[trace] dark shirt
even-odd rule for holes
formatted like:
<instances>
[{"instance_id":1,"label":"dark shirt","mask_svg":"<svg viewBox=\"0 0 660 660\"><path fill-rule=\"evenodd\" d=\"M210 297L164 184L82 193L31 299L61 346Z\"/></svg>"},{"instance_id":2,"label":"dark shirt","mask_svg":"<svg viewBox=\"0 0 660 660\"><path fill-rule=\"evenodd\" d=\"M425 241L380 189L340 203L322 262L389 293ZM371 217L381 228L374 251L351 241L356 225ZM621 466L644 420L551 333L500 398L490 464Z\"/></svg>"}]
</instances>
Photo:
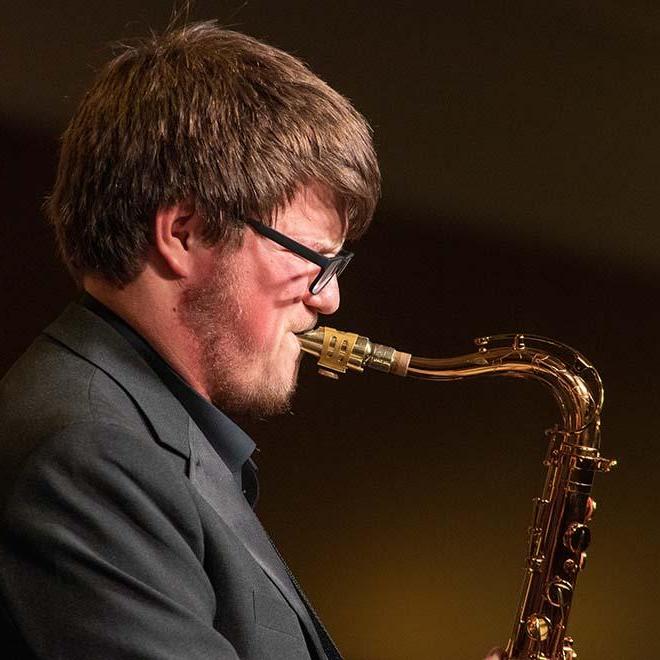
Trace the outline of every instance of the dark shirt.
<instances>
[{"instance_id":1,"label":"dark shirt","mask_svg":"<svg viewBox=\"0 0 660 660\"><path fill-rule=\"evenodd\" d=\"M230 470L252 507L255 507L258 496L257 468L251 456L256 446L253 440L228 417L210 402L193 389L156 351L146 340L121 318L86 292L80 301L83 306L103 319L126 339L154 371L183 406L217 453Z\"/></svg>"}]
</instances>

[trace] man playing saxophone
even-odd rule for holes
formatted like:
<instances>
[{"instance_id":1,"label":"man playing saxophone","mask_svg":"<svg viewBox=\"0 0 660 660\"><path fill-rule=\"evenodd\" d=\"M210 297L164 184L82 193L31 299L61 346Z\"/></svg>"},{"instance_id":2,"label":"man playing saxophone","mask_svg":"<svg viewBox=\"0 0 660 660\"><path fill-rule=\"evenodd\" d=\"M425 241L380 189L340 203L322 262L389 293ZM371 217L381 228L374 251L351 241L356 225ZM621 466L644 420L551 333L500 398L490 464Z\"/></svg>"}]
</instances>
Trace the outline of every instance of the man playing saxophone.
<instances>
[{"instance_id":1,"label":"man playing saxophone","mask_svg":"<svg viewBox=\"0 0 660 660\"><path fill-rule=\"evenodd\" d=\"M379 171L367 122L350 104L293 57L239 33L206 23L184 26L128 45L100 71L64 134L57 178L46 208L62 257L83 292L35 341L0 384L0 449L6 473L1 485L0 598L11 658L92 658L298 660L341 658L339 651L253 512L257 489L252 440L226 415L248 412L265 416L287 410L295 387L300 356L297 334L315 327L318 317L339 308L338 276L351 260L343 242L360 237L370 222L379 194Z\"/></svg>"}]
</instances>

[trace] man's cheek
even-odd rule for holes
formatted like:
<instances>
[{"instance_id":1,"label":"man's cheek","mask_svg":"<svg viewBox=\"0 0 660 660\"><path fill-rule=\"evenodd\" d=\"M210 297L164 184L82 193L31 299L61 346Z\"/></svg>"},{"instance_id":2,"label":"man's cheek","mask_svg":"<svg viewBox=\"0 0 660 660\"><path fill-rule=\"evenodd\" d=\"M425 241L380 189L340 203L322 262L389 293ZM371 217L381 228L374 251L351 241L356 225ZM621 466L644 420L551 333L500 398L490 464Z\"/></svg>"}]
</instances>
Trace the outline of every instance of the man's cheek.
<instances>
[{"instance_id":1,"label":"man's cheek","mask_svg":"<svg viewBox=\"0 0 660 660\"><path fill-rule=\"evenodd\" d=\"M273 346L284 332L285 328L283 323L278 316L274 314L264 305L260 308L255 309L251 323L250 332L262 349L266 349Z\"/></svg>"}]
</instances>

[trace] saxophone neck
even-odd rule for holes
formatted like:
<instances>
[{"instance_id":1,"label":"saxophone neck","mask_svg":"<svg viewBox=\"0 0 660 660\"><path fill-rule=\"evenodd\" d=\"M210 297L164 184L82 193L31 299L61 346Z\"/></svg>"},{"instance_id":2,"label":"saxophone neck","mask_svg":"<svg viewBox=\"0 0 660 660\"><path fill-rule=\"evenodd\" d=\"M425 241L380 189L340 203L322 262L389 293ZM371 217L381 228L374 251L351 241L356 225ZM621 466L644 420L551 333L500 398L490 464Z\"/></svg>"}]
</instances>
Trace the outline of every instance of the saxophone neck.
<instances>
[{"instance_id":1,"label":"saxophone neck","mask_svg":"<svg viewBox=\"0 0 660 660\"><path fill-rule=\"evenodd\" d=\"M366 367L391 374L429 380L454 380L485 375L495 375L527 378L543 382L552 392L561 412L563 430L597 435L598 420L603 401L602 383L594 367L576 351L566 345L545 338L518 333L478 338L475 342L477 351L469 354L448 358L432 358L416 357L387 346L371 342L367 337L326 327L320 327L298 335L302 351L317 358L319 373L334 378L348 371L362 372Z\"/></svg>"}]
</instances>

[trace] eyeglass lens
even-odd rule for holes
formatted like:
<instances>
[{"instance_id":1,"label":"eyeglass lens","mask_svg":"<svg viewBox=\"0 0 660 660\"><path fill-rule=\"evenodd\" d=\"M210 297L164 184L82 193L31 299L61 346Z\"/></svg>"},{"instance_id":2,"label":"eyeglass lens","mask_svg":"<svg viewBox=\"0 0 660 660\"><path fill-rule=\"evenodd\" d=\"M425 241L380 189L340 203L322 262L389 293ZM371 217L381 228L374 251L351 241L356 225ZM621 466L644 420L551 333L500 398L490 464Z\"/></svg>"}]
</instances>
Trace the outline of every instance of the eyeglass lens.
<instances>
[{"instance_id":1,"label":"eyeglass lens","mask_svg":"<svg viewBox=\"0 0 660 660\"><path fill-rule=\"evenodd\" d=\"M334 261L328 265L326 269L321 272L318 279L314 284L312 293L317 294L326 286L335 275L339 275L347 263L343 261Z\"/></svg>"}]
</instances>

